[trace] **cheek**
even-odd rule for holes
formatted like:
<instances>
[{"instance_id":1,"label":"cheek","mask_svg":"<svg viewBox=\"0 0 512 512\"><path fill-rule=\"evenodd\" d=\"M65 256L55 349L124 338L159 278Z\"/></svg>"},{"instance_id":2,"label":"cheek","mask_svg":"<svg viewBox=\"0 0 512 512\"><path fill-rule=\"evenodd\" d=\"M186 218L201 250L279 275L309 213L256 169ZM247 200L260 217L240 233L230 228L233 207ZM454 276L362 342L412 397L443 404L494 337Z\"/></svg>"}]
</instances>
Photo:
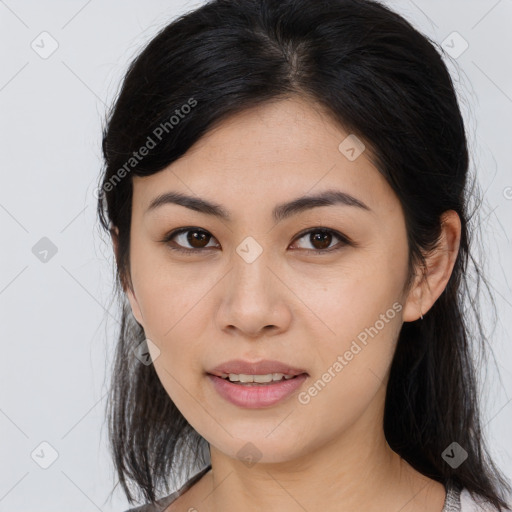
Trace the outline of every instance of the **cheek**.
<instances>
[{"instance_id":1,"label":"cheek","mask_svg":"<svg viewBox=\"0 0 512 512\"><path fill-rule=\"evenodd\" d=\"M132 274L138 302L144 321L144 334L156 347L151 354L155 369L164 388L176 405L181 411L181 403L185 408L190 401L190 395L184 390L193 389L193 379L197 378L198 367L203 349L199 345L204 336L209 316L201 313L208 301L207 293L214 285L211 274L209 278L190 271L183 271L175 266L171 266L161 254L154 255L147 252L134 253L132 260Z\"/></svg>"},{"instance_id":2,"label":"cheek","mask_svg":"<svg viewBox=\"0 0 512 512\"><path fill-rule=\"evenodd\" d=\"M155 250L134 251L131 263L132 274L138 301L145 323L145 330L147 335L151 334L164 345L168 344L168 340L172 340L180 330L187 326L188 337L194 336L190 329L201 327L197 321L202 317L196 313L207 298L207 292L215 285L215 276L205 271L206 267L178 265L170 263L170 259L166 258L165 251L160 248ZM190 322L191 315L194 316L194 322Z\"/></svg>"},{"instance_id":3,"label":"cheek","mask_svg":"<svg viewBox=\"0 0 512 512\"><path fill-rule=\"evenodd\" d=\"M376 250L359 253L357 258L347 259L344 268L332 276L332 281L316 289L310 285L308 296L312 308L329 328L325 336L317 336L314 351L317 359L314 378L310 379L313 385L304 396L303 402L315 402L319 410L329 411L329 403L345 404L341 410L335 409L329 413L342 416L350 410L349 416L353 416L364 410L380 388L392 361L397 339L402 323L401 316L403 298L401 293L407 270L407 252L401 248L397 250Z\"/></svg>"},{"instance_id":4,"label":"cheek","mask_svg":"<svg viewBox=\"0 0 512 512\"><path fill-rule=\"evenodd\" d=\"M370 423L381 421L379 400L383 405L388 372L394 355L395 343L401 324L399 303L394 309L390 303L389 308L383 308L384 321L371 311L361 311L357 315L338 311L338 322L333 326L338 334L335 342L320 342L316 349L318 358L314 367L316 371L298 397L298 401L301 412L295 415L295 419L302 417L305 423L312 423L311 427L314 432L316 426L328 438L333 438L363 416L369 423L368 428L373 428Z\"/></svg>"},{"instance_id":5,"label":"cheek","mask_svg":"<svg viewBox=\"0 0 512 512\"><path fill-rule=\"evenodd\" d=\"M200 365L204 348L201 344L207 325L208 315L200 313L205 301L205 291L212 287L203 282L203 289L199 285L199 281L189 282L182 278L171 277L164 269L159 274L150 276L141 288L143 313L145 321L145 334L158 348L157 357L153 359L155 370L167 394L186 418L195 416L202 411L195 411L196 402L190 398L195 393L198 375L202 372Z\"/></svg>"},{"instance_id":6,"label":"cheek","mask_svg":"<svg viewBox=\"0 0 512 512\"><path fill-rule=\"evenodd\" d=\"M406 275L406 253L385 252L381 250L369 251L358 253L343 261L343 265L329 273L313 272L309 275L302 272L301 293L306 299L306 303L318 316L329 329L325 330L327 346L331 345L335 349L341 349L360 333L373 326L377 322L380 331L384 321L387 327L393 320L396 324L397 309L402 309L402 290ZM385 329L387 337L390 329ZM380 320L383 314L385 319Z\"/></svg>"}]
</instances>

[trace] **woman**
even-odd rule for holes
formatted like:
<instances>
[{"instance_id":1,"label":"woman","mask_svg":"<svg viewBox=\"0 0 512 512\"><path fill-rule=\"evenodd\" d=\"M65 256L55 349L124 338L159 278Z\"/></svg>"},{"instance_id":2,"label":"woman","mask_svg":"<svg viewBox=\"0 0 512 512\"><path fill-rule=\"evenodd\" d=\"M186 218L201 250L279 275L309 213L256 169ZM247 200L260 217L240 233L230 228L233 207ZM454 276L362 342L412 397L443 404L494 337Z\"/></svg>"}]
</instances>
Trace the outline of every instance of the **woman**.
<instances>
[{"instance_id":1,"label":"woman","mask_svg":"<svg viewBox=\"0 0 512 512\"><path fill-rule=\"evenodd\" d=\"M104 130L103 147L105 162L98 211L102 226L113 235L120 299L126 298L109 402L110 437L117 471L128 500L133 503L131 484L149 504L133 510L159 510L402 511L506 510L509 485L490 459L482 438L475 370L471 357L471 342L483 343L482 333L469 331L470 313L462 307L470 256L468 152L463 122L449 73L433 43L387 7L369 0L214 0L183 16L162 30L131 64ZM156 499L163 489L201 467L176 493Z\"/></svg>"}]
</instances>

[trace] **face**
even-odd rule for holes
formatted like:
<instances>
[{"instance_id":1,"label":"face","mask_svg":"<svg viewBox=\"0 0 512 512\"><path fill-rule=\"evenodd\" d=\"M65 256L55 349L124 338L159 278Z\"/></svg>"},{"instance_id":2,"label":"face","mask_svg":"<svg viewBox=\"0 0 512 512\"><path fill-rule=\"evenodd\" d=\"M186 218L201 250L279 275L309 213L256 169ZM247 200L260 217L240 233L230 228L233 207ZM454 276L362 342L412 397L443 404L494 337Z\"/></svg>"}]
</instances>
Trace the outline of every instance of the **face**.
<instances>
[{"instance_id":1,"label":"face","mask_svg":"<svg viewBox=\"0 0 512 512\"><path fill-rule=\"evenodd\" d=\"M127 291L135 318L143 326L162 386L190 424L218 451L237 459L250 441L257 449L260 462L289 462L337 440L368 436L371 429L381 429L386 380L407 301L404 291L407 275L408 251L404 218L398 198L370 160L368 150L352 153L353 140L318 109L301 100L289 99L244 111L217 125L180 159L162 171L146 178L134 177L130 251L131 290ZM302 371L304 375L275 384L235 385L208 374L233 358L253 363L268 359ZM162 201L151 209L154 199L166 193L180 194L217 205L227 216L223 217L201 207ZM281 206L303 197L317 196L331 190L331 204L305 201L288 208ZM221 388L240 402L235 403L221 392Z\"/></svg>"}]
</instances>

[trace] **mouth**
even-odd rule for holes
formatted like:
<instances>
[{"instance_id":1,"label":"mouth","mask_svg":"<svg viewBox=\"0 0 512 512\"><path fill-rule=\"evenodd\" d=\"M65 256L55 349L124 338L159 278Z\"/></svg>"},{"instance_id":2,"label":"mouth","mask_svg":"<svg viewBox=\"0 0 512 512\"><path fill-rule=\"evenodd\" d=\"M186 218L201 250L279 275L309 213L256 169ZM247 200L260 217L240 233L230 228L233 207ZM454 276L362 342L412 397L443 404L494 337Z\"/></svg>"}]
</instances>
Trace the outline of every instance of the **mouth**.
<instances>
[{"instance_id":1,"label":"mouth","mask_svg":"<svg viewBox=\"0 0 512 512\"><path fill-rule=\"evenodd\" d=\"M257 362L253 362L239 359L224 362L214 368L207 370L207 373L233 382L248 383L252 382L263 383L268 383L285 379L287 380L302 374L307 373L305 369L296 368L282 362L274 360L262 360Z\"/></svg>"},{"instance_id":2,"label":"mouth","mask_svg":"<svg viewBox=\"0 0 512 512\"><path fill-rule=\"evenodd\" d=\"M228 402L239 407L252 409L268 407L284 402L302 386L310 375L303 369L296 368L282 362L273 360L262 360L258 362L254 362L238 359L225 362L207 371L206 375L213 388L219 396Z\"/></svg>"},{"instance_id":3,"label":"mouth","mask_svg":"<svg viewBox=\"0 0 512 512\"><path fill-rule=\"evenodd\" d=\"M299 390L310 375L304 372L296 375L284 374L280 372L269 374L225 374L216 375L209 373L206 375L216 393L224 400L232 405L245 409L260 409L274 406L282 404Z\"/></svg>"},{"instance_id":4,"label":"mouth","mask_svg":"<svg viewBox=\"0 0 512 512\"><path fill-rule=\"evenodd\" d=\"M284 381L295 379L299 376L308 374L304 373L298 374L286 374L277 372L273 373L254 375L250 374L220 373L219 375L211 374L210 375L220 378L233 384L244 386L266 386L275 384Z\"/></svg>"}]
</instances>

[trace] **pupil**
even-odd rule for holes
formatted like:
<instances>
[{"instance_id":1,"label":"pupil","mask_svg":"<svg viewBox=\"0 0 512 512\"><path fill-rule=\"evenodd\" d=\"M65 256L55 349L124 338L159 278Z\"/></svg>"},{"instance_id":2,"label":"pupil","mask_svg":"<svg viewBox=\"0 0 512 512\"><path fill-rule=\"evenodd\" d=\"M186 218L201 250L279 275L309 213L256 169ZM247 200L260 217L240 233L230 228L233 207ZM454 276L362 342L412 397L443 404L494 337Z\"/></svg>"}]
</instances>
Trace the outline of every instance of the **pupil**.
<instances>
[{"instance_id":1,"label":"pupil","mask_svg":"<svg viewBox=\"0 0 512 512\"><path fill-rule=\"evenodd\" d=\"M195 248L201 248L208 244L208 234L202 231L190 231L188 237L187 235L187 240L190 245ZM202 241L203 243L206 239L206 244L201 244ZM197 237L195 236L198 235Z\"/></svg>"},{"instance_id":2,"label":"pupil","mask_svg":"<svg viewBox=\"0 0 512 512\"><path fill-rule=\"evenodd\" d=\"M312 245L319 249L324 249L322 248L330 247L329 246L331 242L331 234L323 232L315 232L317 233L311 235L313 238ZM320 247L317 246L318 242L320 242Z\"/></svg>"}]
</instances>

